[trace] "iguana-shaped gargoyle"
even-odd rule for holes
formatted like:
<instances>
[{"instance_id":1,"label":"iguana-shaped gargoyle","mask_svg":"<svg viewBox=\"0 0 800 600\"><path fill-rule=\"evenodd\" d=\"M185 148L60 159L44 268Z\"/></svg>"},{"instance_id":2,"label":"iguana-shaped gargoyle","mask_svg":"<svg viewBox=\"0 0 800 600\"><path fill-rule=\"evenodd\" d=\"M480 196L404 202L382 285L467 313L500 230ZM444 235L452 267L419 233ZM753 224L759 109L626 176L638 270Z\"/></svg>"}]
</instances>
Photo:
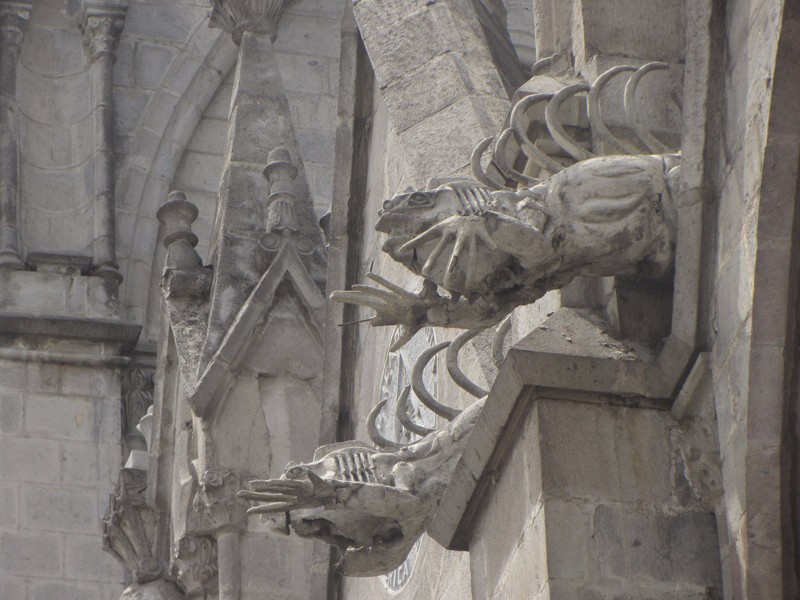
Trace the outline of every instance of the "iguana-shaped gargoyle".
<instances>
[{"instance_id":1,"label":"iguana-shaped gargoyle","mask_svg":"<svg viewBox=\"0 0 800 600\"><path fill-rule=\"evenodd\" d=\"M250 481L251 490L240 491L238 496L264 504L248 509L248 514L287 512L290 527L299 536L318 539L341 548L342 554L338 569L347 576L371 576L386 573L400 565L417 539L425 532L437 508L463 450L465 441L481 411L483 400L478 400L442 429L432 433L415 442L391 451L381 451L361 442L345 442L319 448L312 462L288 465L281 479Z\"/></svg>"},{"instance_id":2,"label":"iguana-shaped gargoyle","mask_svg":"<svg viewBox=\"0 0 800 600\"><path fill-rule=\"evenodd\" d=\"M677 153L595 156L567 137L556 113L565 98L561 92L524 97L513 110L510 123L524 153L547 169L560 169L543 180L536 180L499 165L497 169L522 183L514 190L493 183L480 168L479 160L472 160L479 181L453 182L429 191L409 191L385 201L375 228L389 236L383 248L392 258L426 279L422 292L415 295L375 275L368 276L384 289L356 284L351 291L334 291L332 299L375 309L372 325L401 325L405 331L394 348L401 346L423 325L472 329L491 326L519 305L534 303L549 290L561 288L577 276L628 276L657 279L672 271L677 222L675 205L680 158ZM547 124L554 140L579 161L563 169L525 136L526 126L516 126L522 104L547 100ZM567 93L589 92L590 120L608 139L609 131L591 112L592 94L613 76L625 70L635 70L630 82L637 83L642 74L660 66L655 63L638 69L619 67L601 76L593 86L568 86ZM637 124L633 128L641 137L651 136ZM507 130L499 139L507 141L512 130ZM479 145L479 154L489 145Z\"/></svg>"}]
</instances>

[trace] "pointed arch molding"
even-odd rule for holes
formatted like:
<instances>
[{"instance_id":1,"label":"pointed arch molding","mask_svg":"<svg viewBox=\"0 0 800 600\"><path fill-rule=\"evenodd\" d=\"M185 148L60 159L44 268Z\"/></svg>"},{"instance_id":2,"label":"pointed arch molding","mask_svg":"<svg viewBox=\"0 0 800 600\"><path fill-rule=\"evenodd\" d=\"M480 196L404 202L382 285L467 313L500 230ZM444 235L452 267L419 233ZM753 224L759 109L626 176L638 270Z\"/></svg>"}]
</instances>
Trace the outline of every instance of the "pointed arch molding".
<instances>
[{"instance_id":1,"label":"pointed arch molding","mask_svg":"<svg viewBox=\"0 0 800 600\"><path fill-rule=\"evenodd\" d=\"M168 68L159 88L150 99L139 122L132 146L133 150L121 178L123 185L117 200L119 207L135 207L134 223L119 240L121 247L130 249L123 274L125 278L122 285L120 301L123 313L130 320L144 324L147 317L147 308L150 301L151 278L156 259L159 225L155 215L159 205L165 201L185 149L213 96L235 64L238 50L226 32L209 28L205 16L195 28ZM136 185L130 171L144 169L144 185ZM186 69L194 69L192 77L187 77Z\"/></svg>"}]
</instances>

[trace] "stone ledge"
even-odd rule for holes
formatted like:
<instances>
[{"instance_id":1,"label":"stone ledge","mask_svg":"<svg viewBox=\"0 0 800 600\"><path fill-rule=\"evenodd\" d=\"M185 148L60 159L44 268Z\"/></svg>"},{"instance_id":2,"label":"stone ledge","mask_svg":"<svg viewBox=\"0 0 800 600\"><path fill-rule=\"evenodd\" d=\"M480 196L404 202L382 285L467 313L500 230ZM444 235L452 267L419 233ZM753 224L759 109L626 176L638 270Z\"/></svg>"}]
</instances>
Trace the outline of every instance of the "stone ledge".
<instances>
[{"instance_id":1,"label":"stone ledge","mask_svg":"<svg viewBox=\"0 0 800 600\"><path fill-rule=\"evenodd\" d=\"M128 354L132 353L141 331L141 326L137 324L118 320L82 318L52 317L44 317L31 314L6 312L0 314L0 335L7 334L18 336L22 335L29 336L67 338L99 342L117 343L121 345L120 354Z\"/></svg>"},{"instance_id":2,"label":"stone ledge","mask_svg":"<svg viewBox=\"0 0 800 600\"><path fill-rule=\"evenodd\" d=\"M647 347L614 339L573 309L562 308L510 350L501 366L482 413L477 422L428 532L438 543L451 550L468 550L473 523L487 487L506 456L526 413L537 398L559 398L568 393L570 399L663 410L669 410L672 403L672 382L681 379L683 361L663 358L666 347L657 355Z\"/></svg>"}]
</instances>

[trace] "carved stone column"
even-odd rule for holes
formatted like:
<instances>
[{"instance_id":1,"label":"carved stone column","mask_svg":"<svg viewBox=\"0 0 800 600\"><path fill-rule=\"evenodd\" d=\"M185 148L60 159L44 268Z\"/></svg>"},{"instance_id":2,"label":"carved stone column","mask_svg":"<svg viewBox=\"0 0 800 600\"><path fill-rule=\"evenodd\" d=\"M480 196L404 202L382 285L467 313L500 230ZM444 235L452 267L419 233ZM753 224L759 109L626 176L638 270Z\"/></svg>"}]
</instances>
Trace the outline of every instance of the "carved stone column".
<instances>
[{"instance_id":1,"label":"carved stone column","mask_svg":"<svg viewBox=\"0 0 800 600\"><path fill-rule=\"evenodd\" d=\"M196 508L203 516L204 526L209 527L217 541L219 590L219 600L239 600L241 596L241 559L240 536L246 527L246 513L249 503L237 497L237 493L244 485L247 479L234 472L222 472L214 470L206 470L200 482L198 492L195 500Z\"/></svg>"},{"instance_id":2,"label":"carved stone column","mask_svg":"<svg viewBox=\"0 0 800 600\"><path fill-rule=\"evenodd\" d=\"M13 2L6 0L0 0L0 268L23 269L24 264L20 257L17 218L18 192L18 156L17 133L17 101L16 84L18 55L32 7L31 2Z\"/></svg>"},{"instance_id":3,"label":"carved stone column","mask_svg":"<svg viewBox=\"0 0 800 600\"><path fill-rule=\"evenodd\" d=\"M116 260L115 198L115 170L113 146L113 65L116 59L116 48L124 23L127 10L127 0L109 0L105 3L86 0L83 6L81 25L85 42L90 53L92 82L94 101L94 215L93 234L94 274L120 282L122 278Z\"/></svg>"}]
</instances>

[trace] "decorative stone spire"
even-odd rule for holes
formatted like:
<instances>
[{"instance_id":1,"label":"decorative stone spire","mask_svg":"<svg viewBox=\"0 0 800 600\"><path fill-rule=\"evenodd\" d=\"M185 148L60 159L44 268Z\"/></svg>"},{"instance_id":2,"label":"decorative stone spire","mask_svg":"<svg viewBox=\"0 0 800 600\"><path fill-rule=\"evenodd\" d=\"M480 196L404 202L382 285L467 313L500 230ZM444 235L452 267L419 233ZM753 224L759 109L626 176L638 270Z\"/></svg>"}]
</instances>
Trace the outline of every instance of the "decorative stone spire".
<instances>
[{"instance_id":1,"label":"decorative stone spire","mask_svg":"<svg viewBox=\"0 0 800 600\"><path fill-rule=\"evenodd\" d=\"M266 34L274 41L277 35L278 25L285 7L292 0L212 0L212 9L209 13L210 26L220 28L231 34L233 41L239 45L244 31Z\"/></svg>"},{"instance_id":2,"label":"decorative stone spire","mask_svg":"<svg viewBox=\"0 0 800 600\"><path fill-rule=\"evenodd\" d=\"M201 259L194 249L198 242L198 237L192 231L192 224L198 217L198 208L187 200L184 192L174 191L168 195L168 200L157 210L157 217L165 229L164 244L167 249L167 256L162 282L162 286L168 298L180 296L204 297L210 288L211 274L203 268Z\"/></svg>"}]
</instances>

